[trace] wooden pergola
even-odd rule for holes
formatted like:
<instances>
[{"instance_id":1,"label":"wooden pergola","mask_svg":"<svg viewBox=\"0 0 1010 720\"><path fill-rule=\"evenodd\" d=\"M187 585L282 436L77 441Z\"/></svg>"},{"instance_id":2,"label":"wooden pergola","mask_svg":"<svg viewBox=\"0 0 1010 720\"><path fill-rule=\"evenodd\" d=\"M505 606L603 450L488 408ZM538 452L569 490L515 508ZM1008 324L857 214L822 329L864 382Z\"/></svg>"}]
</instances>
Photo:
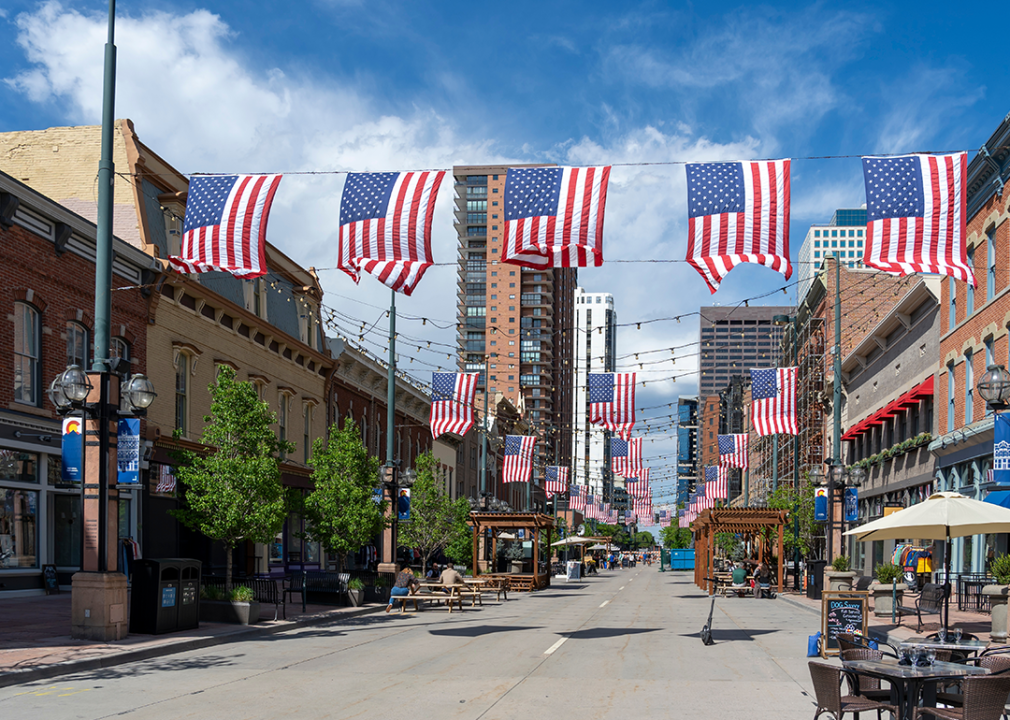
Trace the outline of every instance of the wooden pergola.
<instances>
[{"instance_id":1,"label":"wooden pergola","mask_svg":"<svg viewBox=\"0 0 1010 720\"><path fill-rule=\"evenodd\" d=\"M779 589L783 588L784 556L784 545L783 534L787 519L787 511L764 508L721 508L704 510L693 523L696 556L695 571L695 585L711 594L715 593L715 583L713 579L715 540L716 533L726 532L735 534L746 533L758 533L767 528L777 528L777 553L779 558L777 576ZM761 546L761 560L767 561L767 548Z\"/></svg>"},{"instance_id":2,"label":"wooden pergola","mask_svg":"<svg viewBox=\"0 0 1010 720\"><path fill-rule=\"evenodd\" d=\"M554 525L554 517L538 513L510 513L478 512L471 513L469 523L473 528L473 566L474 578L480 574L480 539L487 536L487 531L491 530L491 557L497 557L497 536L500 531L507 531L521 530L528 531L533 542L533 573L509 574L513 590L531 590L549 587L551 574L549 566L544 574L539 571L541 531L546 531L546 545L550 547ZM484 573L491 576L496 573Z\"/></svg>"}]
</instances>

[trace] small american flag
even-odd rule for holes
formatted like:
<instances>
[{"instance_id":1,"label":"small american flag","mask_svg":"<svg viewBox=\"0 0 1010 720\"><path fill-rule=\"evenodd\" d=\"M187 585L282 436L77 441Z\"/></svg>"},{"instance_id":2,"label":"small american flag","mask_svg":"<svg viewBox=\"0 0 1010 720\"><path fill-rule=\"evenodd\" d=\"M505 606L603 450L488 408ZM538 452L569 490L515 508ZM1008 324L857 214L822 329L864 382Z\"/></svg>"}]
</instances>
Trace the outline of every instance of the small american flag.
<instances>
[{"instance_id":1,"label":"small american flag","mask_svg":"<svg viewBox=\"0 0 1010 720\"><path fill-rule=\"evenodd\" d=\"M720 499L724 500L728 499L728 468L724 466L706 466L705 471L705 498Z\"/></svg>"},{"instance_id":2,"label":"small american flag","mask_svg":"<svg viewBox=\"0 0 1010 720\"><path fill-rule=\"evenodd\" d=\"M479 373L439 373L433 373L430 421L432 435L435 439L445 433L453 433L459 436L465 435L474 424L474 415L473 406Z\"/></svg>"},{"instance_id":3,"label":"small american flag","mask_svg":"<svg viewBox=\"0 0 1010 720\"><path fill-rule=\"evenodd\" d=\"M508 168L504 198L505 208L505 246L502 261L534 268L599 266L603 263L602 240L606 198L610 171L610 166L577 168L565 167Z\"/></svg>"},{"instance_id":4,"label":"small american flag","mask_svg":"<svg viewBox=\"0 0 1010 720\"><path fill-rule=\"evenodd\" d=\"M344 187L340 208L340 235L337 266L358 283L361 272L369 273L394 290L410 295L433 262L431 243L432 216L438 191L446 171L424 172L349 173Z\"/></svg>"},{"instance_id":5,"label":"small american flag","mask_svg":"<svg viewBox=\"0 0 1010 720\"><path fill-rule=\"evenodd\" d=\"M704 278L712 293L716 292L722 279L739 263L759 263L781 273L788 279L792 273L789 254L790 192L790 159L768 161L687 164L689 231L687 260Z\"/></svg>"},{"instance_id":6,"label":"small american flag","mask_svg":"<svg viewBox=\"0 0 1010 720\"><path fill-rule=\"evenodd\" d=\"M952 276L976 285L972 269L968 264L965 245L966 203L966 152L948 155L911 155L892 157L866 157L862 158L867 205L867 238L863 260L865 264L894 274L935 273Z\"/></svg>"},{"instance_id":7,"label":"small american flag","mask_svg":"<svg viewBox=\"0 0 1010 720\"><path fill-rule=\"evenodd\" d=\"M268 270L265 253L267 221L272 201L281 180L281 175L220 175L216 176L192 176L189 183L180 256L169 256L169 262L177 271L185 273L201 273L213 271L225 271L244 278L255 278L266 274Z\"/></svg>"},{"instance_id":8,"label":"small american flag","mask_svg":"<svg viewBox=\"0 0 1010 720\"><path fill-rule=\"evenodd\" d=\"M643 470L642 459L642 438L627 440L616 437L611 437L611 444L612 472L624 477L638 477Z\"/></svg>"},{"instance_id":9,"label":"small american flag","mask_svg":"<svg viewBox=\"0 0 1010 720\"><path fill-rule=\"evenodd\" d=\"M752 423L756 434L760 436L778 434L798 434L796 410L796 389L797 367L772 369L751 369Z\"/></svg>"},{"instance_id":10,"label":"small american flag","mask_svg":"<svg viewBox=\"0 0 1010 720\"><path fill-rule=\"evenodd\" d=\"M545 472L545 491L546 497L550 498L557 494L562 494L566 492L569 481L570 467L548 466Z\"/></svg>"},{"instance_id":11,"label":"small american flag","mask_svg":"<svg viewBox=\"0 0 1010 720\"><path fill-rule=\"evenodd\" d=\"M584 514L587 519L595 519L596 507L595 495L591 494L587 494L584 501L585 506L584 510Z\"/></svg>"},{"instance_id":12,"label":"small american flag","mask_svg":"<svg viewBox=\"0 0 1010 720\"><path fill-rule=\"evenodd\" d=\"M632 502L635 513L644 517L652 516L652 501L651 496L644 498L633 498Z\"/></svg>"},{"instance_id":13,"label":"small american flag","mask_svg":"<svg viewBox=\"0 0 1010 720\"><path fill-rule=\"evenodd\" d=\"M532 472L534 448L536 440L536 436L524 436L506 435L503 471L503 482L507 483L518 482L529 482Z\"/></svg>"},{"instance_id":14,"label":"small american flag","mask_svg":"<svg viewBox=\"0 0 1010 720\"><path fill-rule=\"evenodd\" d=\"M626 525L631 525L637 523L637 518L636 513L632 510L626 510L625 513L624 521Z\"/></svg>"},{"instance_id":15,"label":"small american flag","mask_svg":"<svg viewBox=\"0 0 1010 720\"><path fill-rule=\"evenodd\" d=\"M634 497L646 497L651 493L650 482L650 468L642 468L639 472L637 478L625 478L625 486L628 494Z\"/></svg>"},{"instance_id":16,"label":"small american flag","mask_svg":"<svg viewBox=\"0 0 1010 720\"><path fill-rule=\"evenodd\" d=\"M570 509L580 512L584 512L586 508L586 498L587 486L576 485L571 485L569 492L569 497Z\"/></svg>"},{"instance_id":17,"label":"small american flag","mask_svg":"<svg viewBox=\"0 0 1010 720\"><path fill-rule=\"evenodd\" d=\"M720 464L730 467L734 467L745 469L749 468L748 461L748 448L749 434L732 434L730 435L718 435L718 441L720 460Z\"/></svg>"},{"instance_id":18,"label":"small american flag","mask_svg":"<svg viewBox=\"0 0 1010 720\"><path fill-rule=\"evenodd\" d=\"M173 473L173 467L166 465L160 465L160 471L158 477L158 481L155 489L155 493L164 494L169 494L174 492L176 488L176 479Z\"/></svg>"},{"instance_id":19,"label":"small american flag","mask_svg":"<svg viewBox=\"0 0 1010 720\"><path fill-rule=\"evenodd\" d=\"M589 421L619 434L622 439L629 440L635 421L635 395L636 373L589 373L587 379L589 399Z\"/></svg>"}]
</instances>

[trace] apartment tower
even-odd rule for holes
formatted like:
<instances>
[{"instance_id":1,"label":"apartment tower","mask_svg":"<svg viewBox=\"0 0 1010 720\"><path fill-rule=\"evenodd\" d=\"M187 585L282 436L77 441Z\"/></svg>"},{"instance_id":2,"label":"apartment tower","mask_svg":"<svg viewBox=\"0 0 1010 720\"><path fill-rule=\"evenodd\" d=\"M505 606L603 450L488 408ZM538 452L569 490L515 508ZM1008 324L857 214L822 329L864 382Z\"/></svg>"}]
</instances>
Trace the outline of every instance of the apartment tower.
<instances>
[{"instance_id":1,"label":"apartment tower","mask_svg":"<svg viewBox=\"0 0 1010 720\"><path fill-rule=\"evenodd\" d=\"M814 276L820 268L824 259L838 253L843 263L850 269L862 267L867 219L867 211L865 207L857 209L837 209L827 225L811 225L798 253L798 275L797 296L801 302L809 291Z\"/></svg>"}]
</instances>

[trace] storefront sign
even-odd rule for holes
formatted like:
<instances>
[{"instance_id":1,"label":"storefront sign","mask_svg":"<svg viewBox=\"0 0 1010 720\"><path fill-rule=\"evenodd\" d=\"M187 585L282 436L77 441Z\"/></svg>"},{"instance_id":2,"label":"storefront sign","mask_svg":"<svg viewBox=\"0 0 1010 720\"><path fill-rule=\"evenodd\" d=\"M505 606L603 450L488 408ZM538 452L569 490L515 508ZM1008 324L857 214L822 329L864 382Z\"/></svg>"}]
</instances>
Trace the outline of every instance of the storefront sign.
<instances>
[{"instance_id":1,"label":"storefront sign","mask_svg":"<svg viewBox=\"0 0 1010 720\"><path fill-rule=\"evenodd\" d=\"M138 484L140 479L140 441L139 437L140 425L140 418L125 418L118 421L118 447L117 452L118 474L118 484Z\"/></svg>"},{"instance_id":2,"label":"storefront sign","mask_svg":"<svg viewBox=\"0 0 1010 720\"><path fill-rule=\"evenodd\" d=\"M828 519L828 493L827 488L821 487L815 488L815 522L826 522Z\"/></svg>"},{"instance_id":3,"label":"storefront sign","mask_svg":"<svg viewBox=\"0 0 1010 720\"><path fill-rule=\"evenodd\" d=\"M1010 485L1010 413L996 413L994 422L993 471L993 482L997 485Z\"/></svg>"},{"instance_id":4,"label":"storefront sign","mask_svg":"<svg viewBox=\"0 0 1010 720\"><path fill-rule=\"evenodd\" d=\"M71 484L79 484L83 482L83 442L82 419L73 417L68 417L63 419L62 430L61 471L61 482Z\"/></svg>"},{"instance_id":5,"label":"storefront sign","mask_svg":"<svg viewBox=\"0 0 1010 720\"><path fill-rule=\"evenodd\" d=\"M858 521L858 490L854 487L846 487L844 490L844 514L845 522L851 523Z\"/></svg>"}]
</instances>

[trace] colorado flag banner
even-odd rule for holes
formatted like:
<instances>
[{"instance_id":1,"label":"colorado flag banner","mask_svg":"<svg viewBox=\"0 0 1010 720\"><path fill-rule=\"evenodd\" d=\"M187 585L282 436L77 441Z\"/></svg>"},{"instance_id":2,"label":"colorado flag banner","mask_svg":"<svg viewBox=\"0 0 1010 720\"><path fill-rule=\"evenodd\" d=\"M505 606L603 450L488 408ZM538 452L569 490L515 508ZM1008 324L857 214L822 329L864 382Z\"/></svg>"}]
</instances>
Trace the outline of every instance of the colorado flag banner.
<instances>
[{"instance_id":1,"label":"colorado flag banner","mask_svg":"<svg viewBox=\"0 0 1010 720\"><path fill-rule=\"evenodd\" d=\"M533 268L599 266L603 264L602 238L607 190L611 167L557 167L509 168L507 172L504 199L505 221L505 246L502 261Z\"/></svg>"},{"instance_id":2,"label":"colorado flag banner","mask_svg":"<svg viewBox=\"0 0 1010 720\"><path fill-rule=\"evenodd\" d=\"M396 291L411 295L425 272L433 263L431 244L432 215L439 188L446 171L426 172L349 173L343 191L340 207L340 221L337 266L358 283L361 271L373 275L381 282Z\"/></svg>"},{"instance_id":3,"label":"colorado flag banner","mask_svg":"<svg viewBox=\"0 0 1010 720\"><path fill-rule=\"evenodd\" d=\"M437 438L443 434L449 432L461 436L465 435L474 424L474 413L473 406L479 373L438 373L433 375L432 390L432 401L430 415L430 425L433 438Z\"/></svg>"}]
</instances>

